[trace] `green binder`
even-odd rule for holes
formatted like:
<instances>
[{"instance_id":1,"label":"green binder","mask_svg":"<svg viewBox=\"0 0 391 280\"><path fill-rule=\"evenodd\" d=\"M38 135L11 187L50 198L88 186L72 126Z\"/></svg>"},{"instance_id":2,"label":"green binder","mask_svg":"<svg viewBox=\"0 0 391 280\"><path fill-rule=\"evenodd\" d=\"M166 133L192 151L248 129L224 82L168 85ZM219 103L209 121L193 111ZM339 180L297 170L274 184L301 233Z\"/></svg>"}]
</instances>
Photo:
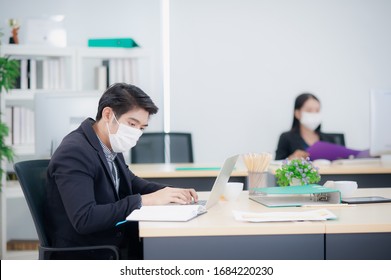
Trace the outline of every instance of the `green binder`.
<instances>
[{"instance_id":1,"label":"green binder","mask_svg":"<svg viewBox=\"0 0 391 280\"><path fill-rule=\"evenodd\" d=\"M288 207L301 206L315 204L325 204L326 207L328 203L335 204L341 203L341 194L338 190L330 188L325 187L320 185L312 184L314 185L298 186L276 187L272 187L260 188L256 189L256 195L249 198L264 205L270 207Z\"/></svg>"},{"instance_id":2,"label":"green binder","mask_svg":"<svg viewBox=\"0 0 391 280\"><path fill-rule=\"evenodd\" d=\"M89 39L88 42L88 47L110 47L125 48L129 48L138 47L138 45L133 39L129 38L102 38L100 39Z\"/></svg>"},{"instance_id":3,"label":"green binder","mask_svg":"<svg viewBox=\"0 0 391 280\"><path fill-rule=\"evenodd\" d=\"M328 193L332 193L339 192L338 190L330 188L325 187L321 185L313 184L309 184L311 185L297 186L275 187L258 188L257 191L258 192L266 194L282 194L286 195L301 194L313 194Z\"/></svg>"}]
</instances>

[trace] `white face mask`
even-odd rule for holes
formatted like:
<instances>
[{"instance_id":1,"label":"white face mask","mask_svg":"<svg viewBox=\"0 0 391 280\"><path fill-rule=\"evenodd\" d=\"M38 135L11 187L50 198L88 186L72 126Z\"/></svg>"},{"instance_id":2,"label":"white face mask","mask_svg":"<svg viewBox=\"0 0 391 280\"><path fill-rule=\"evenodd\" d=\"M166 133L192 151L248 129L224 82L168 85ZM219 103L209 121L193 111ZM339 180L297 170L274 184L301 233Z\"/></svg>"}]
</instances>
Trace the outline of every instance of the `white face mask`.
<instances>
[{"instance_id":1,"label":"white face mask","mask_svg":"<svg viewBox=\"0 0 391 280\"><path fill-rule=\"evenodd\" d=\"M123 124L119 123L115 116L114 115L114 119L115 119L119 126L118 130L115 134L111 134L109 128L108 123L107 126L109 137L110 143L113 151L117 153L127 152L128 151L133 147L135 146L139 138L142 134L142 130Z\"/></svg>"},{"instance_id":2,"label":"white face mask","mask_svg":"<svg viewBox=\"0 0 391 280\"><path fill-rule=\"evenodd\" d=\"M320 113L316 113L302 112L301 116L300 123L307 128L314 131L317 127L321 124L322 118Z\"/></svg>"}]
</instances>

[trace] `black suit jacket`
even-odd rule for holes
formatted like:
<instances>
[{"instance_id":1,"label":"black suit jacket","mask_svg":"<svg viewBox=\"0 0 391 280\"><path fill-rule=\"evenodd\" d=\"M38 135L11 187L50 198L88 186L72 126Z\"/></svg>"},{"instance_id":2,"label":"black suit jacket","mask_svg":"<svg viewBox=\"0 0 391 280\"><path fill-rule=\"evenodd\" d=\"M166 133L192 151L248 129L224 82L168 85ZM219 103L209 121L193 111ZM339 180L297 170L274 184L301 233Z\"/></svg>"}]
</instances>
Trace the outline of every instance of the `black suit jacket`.
<instances>
[{"instance_id":1,"label":"black suit jacket","mask_svg":"<svg viewBox=\"0 0 391 280\"><path fill-rule=\"evenodd\" d=\"M141 206L141 194L151 193L164 187L163 185L149 182L134 175L126 165L122 154L117 154L116 161L120 179L119 194L117 194L105 155L95 132L92 127L94 120L88 118L77 129L66 136L50 160L47 176L48 180L47 189L47 219L52 245L56 247L84 246L93 245L115 245L122 248L125 240L138 238L137 223L128 222L116 227L117 222L123 221L134 210Z\"/></svg>"},{"instance_id":2,"label":"black suit jacket","mask_svg":"<svg viewBox=\"0 0 391 280\"><path fill-rule=\"evenodd\" d=\"M275 160L287 159L292 153L298 149L303 150L307 150L305 149L309 146L308 145L301 136L299 132L297 131L289 131L281 134L278 142ZM319 136L321 141L329 142L334 143L334 139L326 134L319 132Z\"/></svg>"}]
</instances>

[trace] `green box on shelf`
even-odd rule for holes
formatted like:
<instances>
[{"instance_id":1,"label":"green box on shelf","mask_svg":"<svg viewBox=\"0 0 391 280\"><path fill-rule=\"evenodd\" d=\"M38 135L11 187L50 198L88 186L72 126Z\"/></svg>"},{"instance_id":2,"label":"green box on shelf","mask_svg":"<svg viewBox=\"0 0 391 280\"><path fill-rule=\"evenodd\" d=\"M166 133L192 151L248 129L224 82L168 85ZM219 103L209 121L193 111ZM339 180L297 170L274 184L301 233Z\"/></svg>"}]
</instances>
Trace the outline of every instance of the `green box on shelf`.
<instances>
[{"instance_id":1,"label":"green box on shelf","mask_svg":"<svg viewBox=\"0 0 391 280\"><path fill-rule=\"evenodd\" d=\"M101 38L99 39L89 39L88 42L88 47L105 47L124 48L131 48L140 46L132 39L130 38Z\"/></svg>"}]
</instances>

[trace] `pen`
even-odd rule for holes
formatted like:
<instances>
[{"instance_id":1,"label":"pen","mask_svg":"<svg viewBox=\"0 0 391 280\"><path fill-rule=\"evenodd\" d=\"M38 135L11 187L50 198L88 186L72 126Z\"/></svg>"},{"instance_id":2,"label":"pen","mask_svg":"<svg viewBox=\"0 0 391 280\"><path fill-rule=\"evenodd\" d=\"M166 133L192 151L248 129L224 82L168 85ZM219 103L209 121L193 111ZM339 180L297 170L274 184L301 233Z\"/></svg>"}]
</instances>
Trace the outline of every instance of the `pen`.
<instances>
[{"instance_id":1,"label":"pen","mask_svg":"<svg viewBox=\"0 0 391 280\"><path fill-rule=\"evenodd\" d=\"M353 207L357 206L353 204L341 203L339 204L312 204L302 205L299 207L321 207L325 208L330 207Z\"/></svg>"}]
</instances>

